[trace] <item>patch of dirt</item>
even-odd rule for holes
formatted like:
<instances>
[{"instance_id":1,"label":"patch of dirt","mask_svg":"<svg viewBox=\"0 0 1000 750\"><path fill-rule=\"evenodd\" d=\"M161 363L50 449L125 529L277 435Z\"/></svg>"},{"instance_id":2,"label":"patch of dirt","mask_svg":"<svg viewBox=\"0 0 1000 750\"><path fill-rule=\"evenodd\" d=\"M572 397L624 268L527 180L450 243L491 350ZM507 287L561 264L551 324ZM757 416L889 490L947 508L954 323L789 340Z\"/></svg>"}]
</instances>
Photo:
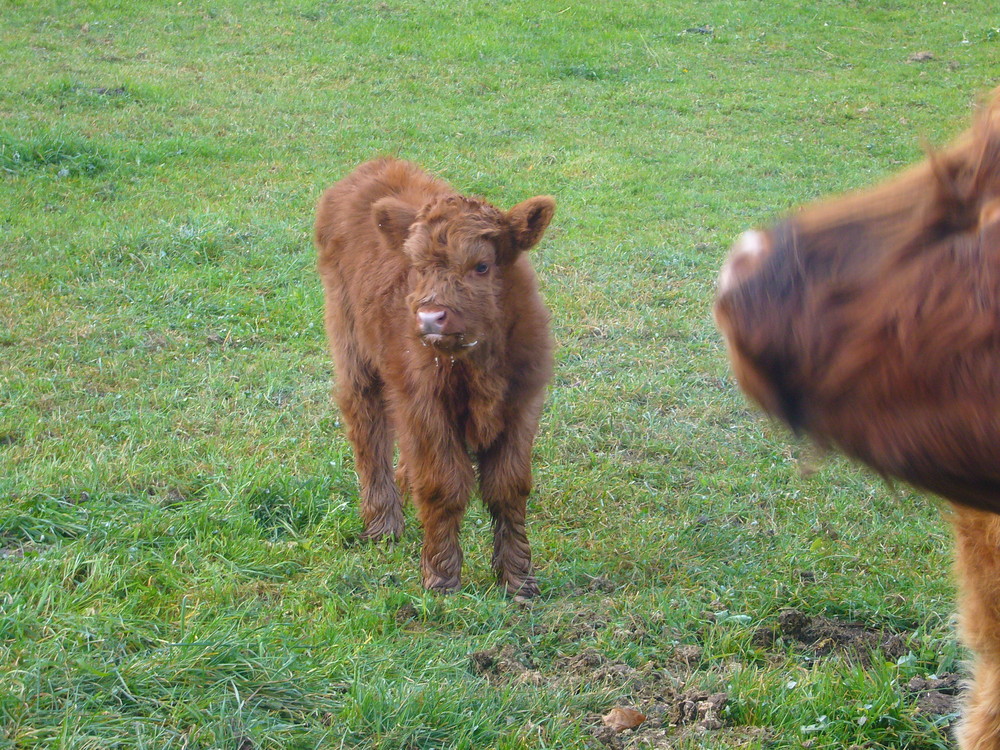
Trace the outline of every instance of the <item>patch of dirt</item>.
<instances>
[{"instance_id":1,"label":"patch of dirt","mask_svg":"<svg viewBox=\"0 0 1000 750\"><path fill-rule=\"evenodd\" d=\"M394 614L394 619L397 624L403 625L412 621L419 617L418 609L411 603L407 602L399 607Z\"/></svg>"},{"instance_id":2,"label":"patch of dirt","mask_svg":"<svg viewBox=\"0 0 1000 750\"><path fill-rule=\"evenodd\" d=\"M649 676L627 664L608 660L606 656L595 649L586 649L576 655L556 660L553 666L556 674L561 675L562 680L571 683L593 683L601 685L610 685L626 687L632 694L639 694L649 689Z\"/></svg>"},{"instance_id":3,"label":"patch of dirt","mask_svg":"<svg viewBox=\"0 0 1000 750\"><path fill-rule=\"evenodd\" d=\"M758 629L753 636L754 645L761 648L770 648L781 639L791 639L805 646L816 656L825 656L835 653L847 654L857 658L862 666L870 666L873 654L880 651L886 659L895 660L905 655L908 650L905 638L900 634L874 629L858 623L847 622L825 617L811 617L795 609L787 609L780 612L777 627Z\"/></svg>"},{"instance_id":4,"label":"patch of dirt","mask_svg":"<svg viewBox=\"0 0 1000 750\"><path fill-rule=\"evenodd\" d=\"M153 331L146 331L143 336L143 341L142 348L148 351L159 351L170 348L176 342L174 336L168 333Z\"/></svg>"},{"instance_id":5,"label":"patch of dirt","mask_svg":"<svg viewBox=\"0 0 1000 750\"><path fill-rule=\"evenodd\" d=\"M704 730L714 730L722 728L723 724L721 713L730 699L727 693L718 693L710 694L698 691L688 691L678 696L670 708L670 719L672 724L680 725L693 724Z\"/></svg>"},{"instance_id":6,"label":"patch of dirt","mask_svg":"<svg viewBox=\"0 0 1000 750\"><path fill-rule=\"evenodd\" d=\"M611 580L603 575L599 575L594 577L587 576L587 580L585 584L576 586L571 592L573 596L581 596L590 593L613 593L619 587Z\"/></svg>"},{"instance_id":7,"label":"patch of dirt","mask_svg":"<svg viewBox=\"0 0 1000 750\"><path fill-rule=\"evenodd\" d=\"M590 592L596 592L613 593L617 587L612 581L605 577L600 575L592 579L588 588Z\"/></svg>"},{"instance_id":8,"label":"patch of dirt","mask_svg":"<svg viewBox=\"0 0 1000 750\"><path fill-rule=\"evenodd\" d=\"M690 669L694 669L701 660L703 655L703 650L700 646L694 645L679 645L674 649L673 656L673 661Z\"/></svg>"},{"instance_id":9,"label":"patch of dirt","mask_svg":"<svg viewBox=\"0 0 1000 750\"><path fill-rule=\"evenodd\" d=\"M98 87L91 90L99 96L118 97L127 96L129 92L123 87L119 86L114 88Z\"/></svg>"},{"instance_id":10,"label":"patch of dirt","mask_svg":"<svg viewBox=\"0 0 1000 750\"><path fill-rule=\"evenodd\" d=\"M591 646L564 656L535 653L530 641L516 642L469 654L471 671L494 685L531 685L562 688L574 693L609 690L614 699L579 718L597 748L615 750L657 750L675 747L679 741L737 748L766 745L774 735L768 728L728 725L727 707L731 695L693 687L689 682L691 674L703 666L704 652L700 645L678 644L680 633L647 633L650 622L616 625L616 640L669 637L675 645L660 649L660 660L636 666L620 661ZM910 651L904 635L858 623L820 616L811 616L791 607L781 611L774 626L758 629L753 636L755 645L764 650L792 647L818 658L834 654L845 655L866 669L877 659L897 660ZM939 678L911 680L901 692L927 717L947 716L959 712L960 676L949 674ZM558 644L583 643L610 628L605 614L578 610L559 620L559 627L550 628ZM631 728L606 722L604 717L622 706L646 716L641 723ZM395 615L405 621L412 613L405 605ZM603 591L599 579L594 579L594 590Z\"/></svg>"},{"instance_id":11,"label":"patch of dirt","mask_svg":"<svg viewBox=\"0 0 1000 750\"><path fill-rule=\"evenodd\" d=\"M11 558L22 559L25 555L25 547L22 545L13 545L9 546L0 546L0 560Z\"/></svg>"},{"instance_id":12,"label":"patch of dirt","mask_svg":"<svg viewBox=\"0 0 1000 750\"><path fill-rule=\"evenodd\" d=\"M940 716L959 713L961 705L960 695L962 688L962 676L953 673L949 673L932 679L915 677L907 683L906 688L916 696L917 712L927 716Z\"/></svg>"},{"instance_id":13,"label":"patch of dirt","mask_svg":"<svg viewBox=\"0 0 1000 750\"><path fill-rule=\"evenodd\" d=\"M724 709L729 699L727 693L711 693L698 689L688 689L678 686L678 676L652 664L639 669L625 663L611 659L595 648L585 649L576 654L555 659L547 669L539 669L528 648L508 644L500 647L469 654L471 671L492 683L506 683L563 686L572 689L597 686L623 690L634 709L645 715L645 720L633 729L615 729L602 718L615 708L615 703L605 707L604 712L587 715L584 719L591 735L602 745L618 750L628 747L668 747L668 737L676 741L679 732L715 732L725 727ZM701 649L695 646L678 646L675 658L684 671L701 658Z\"/></svg>"},{"instance_id":14,"label":"patch of dirt","mask_svg":"<svg viewBox=\"0 0 1000 750\"><path fill-rule=\"evenodd\" d=\"M688 727L682 729L667 727L632 734L632 736L619 738L615 750L671 750L677 746L679 742L693 736L698 737L704 735L704 730ZM773 731L762 727L729 727L711 733L711 747L744 748L772 747Z\"/></svg>"},{"instance_id":15,"label":"patch of dirt","mask_svg":"<svg viewBox=\"0 0 1000 750\"><path fill-rule=\"evenodd\" d=\"M512 644L508 644L499 649L491 649L475 652L469 655L473 673L482 676L490 682L504 682L508 681L520 684L528 684L539 685L544 684L545 680L541 673L535 669L530 657L519 651Z\"/></svg>"},{"instance_id":16,"label":"patch of dirt","mask_svg":"<svg viewBox=\"0 0 1000 750\"><path fill-rule=\"evenodd\" d=\"M568 622L560 628L560 633L563 637L563 641L567 643L576 643L596 638L608 626L608 622L598 612L576 612Z\"/></svg>"},{"instance_id":17,"label":"patch of dirt","mask_svg":"<svg viewBox=\"0 0 1000 750\"><path fill-rule=\"evenodd\" d=\"M608 726L599 715L588 717L591 735L600 743L614 750L623 750L627 748L668 748L677 742L679 735L695 733L700 734L722 730L725 724L722 714L729 698L727 693L710 693L699 690L687 690L679 692L668 687L657 701L641 703L639 707L646 715L646 719L633 730L618 731Z\"/></svg>"}]
</instances>

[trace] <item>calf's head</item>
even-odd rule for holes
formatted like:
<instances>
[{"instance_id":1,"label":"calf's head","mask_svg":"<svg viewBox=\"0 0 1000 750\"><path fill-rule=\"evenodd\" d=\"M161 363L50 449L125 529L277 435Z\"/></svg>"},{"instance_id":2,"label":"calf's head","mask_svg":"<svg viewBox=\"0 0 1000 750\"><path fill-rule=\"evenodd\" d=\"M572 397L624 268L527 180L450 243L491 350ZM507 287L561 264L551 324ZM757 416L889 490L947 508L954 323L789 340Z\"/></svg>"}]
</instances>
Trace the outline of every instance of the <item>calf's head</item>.
<instances>
[{"instance_id":1,"label":"calf's head","mask_svg":"<svg viewBox=\"0 0 1000 750\"><path fill-rule=\"evenodd\" d=\"M410 288L407 300L411 315L408 324L424 344L454 356L482 348L490 339L506 336L506 326L501 319L503 295L508 291L510 267L520 255L538 242L554 214L555 201L549 196L530 198L505 213L484 201L455 195L437 197L418 209L394 197L384 198L373 205L373 217L388 245L405 254L410 262Z\"/></svg>"}]
</instances>

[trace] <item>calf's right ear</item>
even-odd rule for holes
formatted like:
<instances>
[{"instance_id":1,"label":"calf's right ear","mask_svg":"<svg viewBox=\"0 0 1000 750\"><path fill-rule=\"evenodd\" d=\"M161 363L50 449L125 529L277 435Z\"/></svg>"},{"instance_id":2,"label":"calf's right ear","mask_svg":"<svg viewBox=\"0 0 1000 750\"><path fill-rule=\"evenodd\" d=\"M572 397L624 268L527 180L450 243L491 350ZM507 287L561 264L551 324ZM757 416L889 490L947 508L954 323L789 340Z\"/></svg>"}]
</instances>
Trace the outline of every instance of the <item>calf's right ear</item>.
<instances>
[{"instance_id":1,"label":"calf's right ear","mask_svg":"<svg viewBox=\"0 0 1000 750\"><path fill-rule=\"evenodd\" d=\"M408 235L410 227L415 222L416 209L392 196L381 199L372 205L372 211L373 219L378 229L393 247L400 248Z\"/></svg>"},{"instance_id":2,"label":"calf's right ear","mask_svg":"<svg viewBox=\"0 0 1000 750\"><path fill-rule=\"evenodd\" d=\"M555 200L549 196L538 196L527 200L513 207L507 214L512 231L515 252L525 251L537 244L552 218L555 211Z\"/></svg>"}]
</instances>

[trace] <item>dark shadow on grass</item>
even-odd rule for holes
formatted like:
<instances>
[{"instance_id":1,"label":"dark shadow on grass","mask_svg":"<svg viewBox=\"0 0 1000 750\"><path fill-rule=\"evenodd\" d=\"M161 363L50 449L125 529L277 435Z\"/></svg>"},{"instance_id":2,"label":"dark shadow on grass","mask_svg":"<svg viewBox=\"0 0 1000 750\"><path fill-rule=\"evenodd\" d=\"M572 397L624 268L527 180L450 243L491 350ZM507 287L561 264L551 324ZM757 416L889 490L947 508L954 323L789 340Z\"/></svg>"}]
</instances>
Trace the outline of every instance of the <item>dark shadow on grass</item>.
<instances>
[{"instance_id":1,"label":"dark shadow on grass","mask_svg":"<svg viewBox=\"0 0 1000 750\"><path fill-rule=\"evenodd\" d=\"M307 533L325 517L330 509L330 499L333 488L329 481L311 478L307 479L285 479L249 491L245 497L245 502L263 538L271 540L300 536Z\"/></svg>"}]
</instances>

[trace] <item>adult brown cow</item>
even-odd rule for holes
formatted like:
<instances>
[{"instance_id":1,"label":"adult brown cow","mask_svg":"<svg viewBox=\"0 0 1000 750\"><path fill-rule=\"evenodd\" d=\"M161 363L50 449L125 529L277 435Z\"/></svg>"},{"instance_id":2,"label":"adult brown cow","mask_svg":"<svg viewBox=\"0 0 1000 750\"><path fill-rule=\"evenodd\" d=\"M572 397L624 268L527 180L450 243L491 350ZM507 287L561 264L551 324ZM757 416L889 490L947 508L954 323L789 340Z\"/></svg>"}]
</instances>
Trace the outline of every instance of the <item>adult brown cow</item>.
<instances>
[{"instance_id":1,"label":"adult brown cow","mask_svg":"<svg viewBox=\"0 0 1000 750\"><path fill-rule=\"evenodd\" d=\"M395 477L412 496L425 533L421 564L424 587L448 592L458 589L463 558L458 531L476 475L469 452L478 460L480 494L492 516L494 535L493 565L508 594L527 596L538 594L525 527L526 501L532 486L530 456L547 383L553 368L549 315L538 293L536 277L525 251L538 242L554 214L555 200L544 195L524 201L505 213L482 200L464 197L410 163L388 158L367 162L325 192L319 203L315 228L319 272L325 289L326 326L335 366L337 397L355 452L355 463L361 486L361 511L367 539L398 538L403 529L401 494L392 470L394 437L399 442L400 464Z\"/></svg>"},{"instance_id":2,"label":"adult brown cow","mask_svg":"<svg viewBox=\"0 0 1000 750\"><path fill-rule=\"evenodd\" d=\"M739 239L720 275L714 314L726 340L735 375L745 392L768 412L824 445L836 447L888 476L899 477L950 500L956 533L962 635L977 656L971 694L958 735L963 748L1000 748L1000 515L1000 411L1000 88L969 130L947 149L871 191L807 207L771 230L747 232Z\"/></svg>"}]
</instances>

